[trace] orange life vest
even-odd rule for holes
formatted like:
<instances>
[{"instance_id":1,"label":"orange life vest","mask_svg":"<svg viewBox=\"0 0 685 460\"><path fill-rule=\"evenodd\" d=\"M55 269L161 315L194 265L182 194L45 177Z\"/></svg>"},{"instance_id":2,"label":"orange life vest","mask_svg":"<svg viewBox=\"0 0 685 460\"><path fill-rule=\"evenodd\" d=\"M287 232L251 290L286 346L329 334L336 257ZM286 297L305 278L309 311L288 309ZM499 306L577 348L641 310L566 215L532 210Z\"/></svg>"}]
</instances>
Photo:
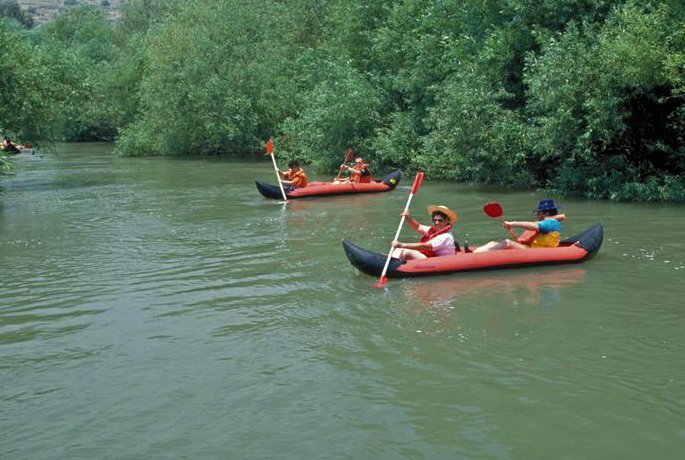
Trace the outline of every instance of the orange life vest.
<instances>
[{"instance_id":1,"label":"orange life vest","mask_svg":"<svg viewBox=\"0 0 685 460\"><path fill-rule=\"evenodd\" d=\"M438 235L446 233L452 230L452 225L448 223L444 228L440 230L436 230L431 226L429 230L422 237L419 241L419 243L425 243L429 241ZM419 250L420 252L428 257L436 257L437 253L431 248L423 249Z\"/></svg>"},{"instance_id":2,"label":"orange life vest","mask_svg":"<svg viewBox=\"0 0 685 460\"><path fill-rule=\"evenodd\" d=\"M351 174L350 181L357 183L371 183L371 174L368 168L368 164L362 163L360 166L356 165L351 168L360 173L358 174ZM368 174L364 175L360 172L366 169L367 173Z\"/></svg>"},{"instance_id":3,"label":"orange life vest","mask_svg":"<svg viewBox=\"0 0 685 460\"><path fill-rule=\"evenodd\" d=\"M290 185L297 187L303 187L307 185L307 178L305 173L302 169L296 170L298 171L293 171L289 169L286 173L283 174L284 179L292 181Z\"/></svg>"}]
</instances>

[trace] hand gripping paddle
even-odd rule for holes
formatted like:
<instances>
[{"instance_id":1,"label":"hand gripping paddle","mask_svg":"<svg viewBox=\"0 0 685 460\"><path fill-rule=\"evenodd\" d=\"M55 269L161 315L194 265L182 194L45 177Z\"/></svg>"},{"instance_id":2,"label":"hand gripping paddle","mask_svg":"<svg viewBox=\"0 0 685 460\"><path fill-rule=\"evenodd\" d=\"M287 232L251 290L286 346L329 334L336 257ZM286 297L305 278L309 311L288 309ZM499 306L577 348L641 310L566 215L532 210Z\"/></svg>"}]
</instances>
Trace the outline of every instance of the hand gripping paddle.
<instances>
[{"instance_id":1,"label":"hand gripping paddle","mask_svg":"<svg viewBox=\"0 0 685 460\"><path fill-rule=\"evenodd\" d=\"M393 241L398 238L407 214L409 209L410 204L413 197L417 192L423 179L424 173L422 172L418 172L413 183L406 205L402 214L400 222ZM391 255L394 248L391 246L390 250L380 277L378 283L374 284L373 287L381 288L384 287L387 282L387 278L385 276L391 259Z\"/></svg>"}]
</instances>

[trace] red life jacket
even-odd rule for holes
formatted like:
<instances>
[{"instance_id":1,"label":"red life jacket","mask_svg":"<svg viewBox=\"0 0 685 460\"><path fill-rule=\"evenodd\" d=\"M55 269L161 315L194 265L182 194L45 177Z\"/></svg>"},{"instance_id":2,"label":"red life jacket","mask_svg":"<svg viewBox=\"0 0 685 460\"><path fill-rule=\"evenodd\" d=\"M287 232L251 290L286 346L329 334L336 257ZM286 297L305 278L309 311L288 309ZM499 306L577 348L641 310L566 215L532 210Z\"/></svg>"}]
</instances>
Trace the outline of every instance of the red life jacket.
<instances>
[{"instance_id":1,"label":"red life jacket","mask_svg":"<svg viewBox=\"0 0 685 460\"><path fill-rule=\"evenodd\" d=\"M432 226L429 229L422 237L419 241L421 243L425 243L429 241L438 235L446 233L452 230L452 225L448 223L443 229L439 230L434 229ZM436 257L437 253L431 248L422 249L418 251L422 253L428 257Z\"/></svg>"}]
</instances>

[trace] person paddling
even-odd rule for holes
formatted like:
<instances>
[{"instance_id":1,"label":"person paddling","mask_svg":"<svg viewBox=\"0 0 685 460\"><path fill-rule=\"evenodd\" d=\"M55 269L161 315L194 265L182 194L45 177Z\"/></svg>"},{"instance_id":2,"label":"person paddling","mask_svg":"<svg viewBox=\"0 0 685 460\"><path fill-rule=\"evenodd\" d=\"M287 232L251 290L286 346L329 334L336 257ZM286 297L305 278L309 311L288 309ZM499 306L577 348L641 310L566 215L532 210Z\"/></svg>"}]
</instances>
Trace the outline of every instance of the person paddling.
<instances>
[{"instance_id":1,"label":"person paddling","mask_svg":"<svg viewBox=\"0 0 685 460\"><path fill-rule=\"evenodd\" d=\"M289 168L288 171L284 171L278 170L278 172L284 180L283 179L282 183L294 187L305 187L307 184L307 178L304 170L300 168L299 162L296 160L292 160L288 165Z\"/></svg>"},{"instance_id":2,"label":"person paddling","mask_svg":"<svg viewBox=\"0 0 685 460\"><path fill-rule=\"evenodd\" d=\"M506 221L502 222L503 227L509 230L513 228L519 228L526 231L515 241L507 239L501 241L492 241L472 251L475 253L501 249L549 248L558 247L560 240L560 236L562 229L561 221L565 220L566 216L558 213L558 208L554 201L549 199L539 201L537 208L532 212L536 214L538 220L534 222L530 221Z\"/></svg>"},{"instance_id":3,"label":"person paddling","mask_svg":"<svg viewBox=\"0 0 685 460\"><path fill-rule=\"evenodd\" d=\"M2 144L2 148L0 148L1 151L13 154L21 153L21 152L20 148L24 146L18 146L13 143L8 135L3 136Z\"/></svg>"},{"instance_id":4,"label":"person paddling","mask_svg":"<svg viewBox=\"0 0 685 460\"><path fill-rule=\"evenodd\" d=\"M457 213L446 206L440 205L432 205L427 208L427 213L431 216L432 222L431 226L422 225L406 213L403 213L410 227L422 235L421 239L415 243L404 243L397 240L392 242L393 249L392 256L405 260L416 259L455 254L456 250L455 240L452 231L452 224L458 221Z\"/></svg>"},{"instance_id":5,"label":"person paddling","mask_svg":"<svg viewBox=\"0 0 685 460\"><path fill-rule=\"evenodd\" d=\"M369 164L365 163L362 157L357 157L355 160L355 165L351 167L344 164L341 165L341 169L347 169L350 175L349 178L342 180L338 182L369 183L370 183L372 178L370 169L369 168Z\"/></svg>"}]
</instances>

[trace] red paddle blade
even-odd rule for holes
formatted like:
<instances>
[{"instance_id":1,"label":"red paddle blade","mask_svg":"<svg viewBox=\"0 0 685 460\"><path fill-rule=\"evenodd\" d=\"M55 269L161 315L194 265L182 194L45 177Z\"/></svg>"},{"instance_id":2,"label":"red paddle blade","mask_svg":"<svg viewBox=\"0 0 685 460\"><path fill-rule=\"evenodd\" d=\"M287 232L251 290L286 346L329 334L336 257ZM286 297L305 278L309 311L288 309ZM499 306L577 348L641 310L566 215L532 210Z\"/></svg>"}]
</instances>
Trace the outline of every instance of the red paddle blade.
<instances>
[{"instance_id":1,"label":"red paddle blade","mask_svg":"<svg viewBox=\"0 0 685 460\"><path fill-rule=\"evenodd\" d=\"M348 163L348 162L352 161L354 154L354 150L353 152L352 148L348 148L345 159L344 163Z\"/></svg>"},{"instance_id":2,"label":"red paddle blade","mask_svg":"<svg viewBox=\"0 0 685 460\"><path fill-rule=\"evenodd\" d=\"M421 184L423 179L424 173L420 171L421 172L418 172L415 178L414 182L410 191L410 194L415 194L418 190Z\"/></svg>"},{"instance_id":3,"label":"red paddle blade","mask_svg":"<svg viewBox=\"0 0 685 460\"><path fill-rule=\"evenodd\" d=\"M274 147L273 148L273 143L271 139L269 139L266 143L266 154L271 155L273 151Z\"/></svg>"},{"instance_id":4,"label":"red paddle blade","mask_svg":"<svg viewBox=\"0 0 685 460\"><path fill-rule=\"evenodd\" d=\"M492 218L500 218L503 214L503 209L500 203L496 202L491 202L482 207L485 214Z\"/></svg>"},{"instance_id":5,"label":"red paddle blade","mask_svg":"<svg viewBox=\"0 0 685 460\"><path fill-rule=\"evenodd\" d=\"M387 283L387 278L383 276L379 279L378 283L374 284L373 287L380 288L384 288Z\"/></svg>"}]
</instances>

